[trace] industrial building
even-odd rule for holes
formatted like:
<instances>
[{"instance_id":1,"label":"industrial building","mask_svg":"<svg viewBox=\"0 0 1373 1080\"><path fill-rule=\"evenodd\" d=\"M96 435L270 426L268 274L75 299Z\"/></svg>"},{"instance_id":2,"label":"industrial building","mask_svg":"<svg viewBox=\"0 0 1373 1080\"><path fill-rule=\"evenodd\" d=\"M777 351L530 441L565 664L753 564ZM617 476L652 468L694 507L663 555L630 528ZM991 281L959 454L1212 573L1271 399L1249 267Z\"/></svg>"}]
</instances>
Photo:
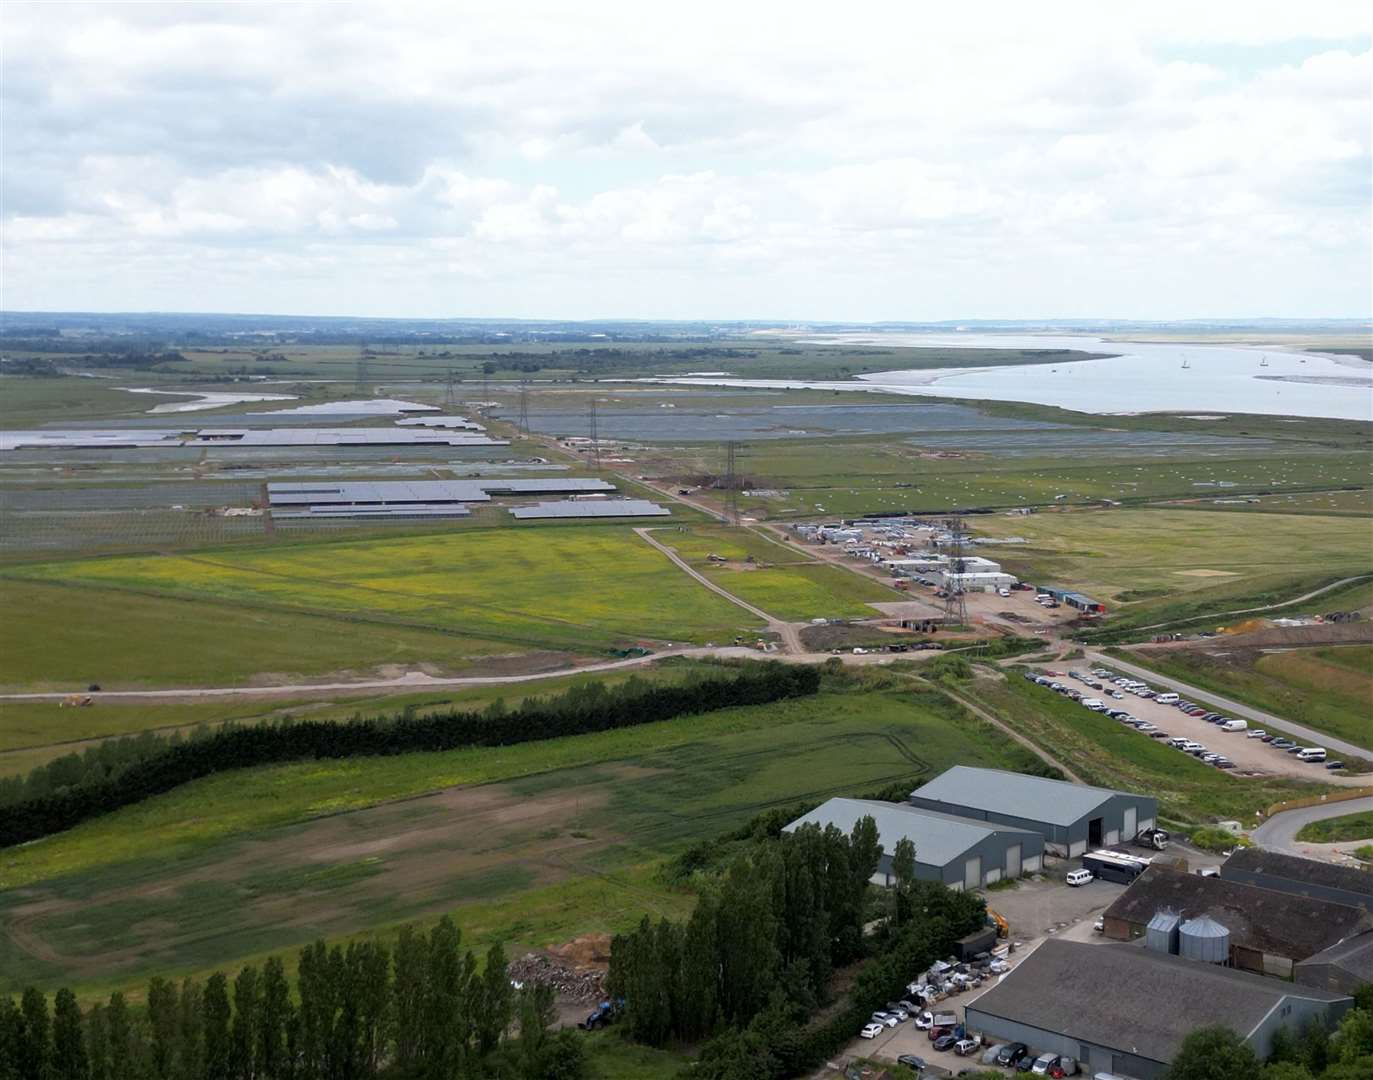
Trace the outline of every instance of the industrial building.
<instances>
[{"instance_id":1,"label":"industrial building","mask_svg":"<svg viewBox=\"0 0 1373 1080\"><path fill-rule=\"evenodd\" d=\"M788 833L806 824L833 825L848 835L859 818L870 815L876 823L883 854L873 883L892 885L891 858L899 841L907 838L916 846L916 876L922 880L939 881L956 890L990 885L999 880L1041 870L1044 846L1042 837L1035 832L918 809L905 804L843 798L833 798L785 827Z\"/></svg>"},{"instance_id":2,"label":"industrial building","mask_svg":"<svg viewBox=\"0 0 1373 1080\"><path fill-rule=\"evenodd\" d=\"M1330 1030L1354 1003L1348 995L1293 984L1129 945L1097 945L1054 939L1044 942L996 985L965 1008L968 1028L982 1033L986 1042L1022 1041L1035 1050L1073 1057L1087 1076L1102 1072L1145 1080L1161 1078L1188 1033L1201 1026L1220 1025L1235 1031L1262 1060L1270 1054L1275 1033L1284 1029L1294 1034L1314 1020Z\"/></svg>"},{"instance_id":3,"label":"industrial building","mask_svg":"<svg viewBox=\"0 0 1373 1080\"><path fill-rule=\"evenodd\" d=\"M1157 816L1157 800L1152 797L987 768L955 766L910 794L909 802L918 808L1035 831L1044 837L1046 852L1071 858L1098 848L1131 841L1142 830L1153 827Z\"/></svg>"},{"instance_id":4,"label":"industrial building","mask_svg":"<svg viewBox=\"0 0 1373 1080\"><path fill-rule=\"evenodd\" d=\"M1295 899L1290 894L1153 865L1104 911L1103 931L1108 938L1126 941L1149 937L1157 919L1172 919L1174 932L1185 932L1189 922L1203 919L1225 930L1226 951L1221 960L1246 971L1292 979L1296 964L1348 938L1373 929L1373 915L1361 909L1314 898Z\"/></svg>"},{"instance_id":5,"label":"industrial building","mask_svg":"<svg viewBox=\"0 0 1373 1080\"><path fill-rule=\"evenodd\" d=\"M1316 898L1373 911L1373 874L1361 870L1254 848L1242 848L1234 852L1221 867L1220 875L1223 879L1301 896Z\"/></svg>"},{"instance_id":6,"label":"industrial building","mask_svg":"<svg viewBox=\"0 0 1373 1080\"><path fill-rule=\"evenodd\" d=\"M470 512L465 504L488 502L494 496L603 493L617 491L614 485L597 478L560 478L553 478L356 482L268 483L268 499L274 518L422 517L465 516Z\"/></svg>"},{"instance_id":7,"label":"industrial building","mask_svg":"<svg viewBox=\"0 0 1373 1080\"><path fill-rule=\"evenodd\" d=\"M938 582L946 589L955 589L964 592L994 592L1000 589L1008 589L1018 583L1018 578L1009 574L998 572L972 572L956 573L945 569L939 575Z\"/></svg>"},{"instance_id":8,"label":"industrial building","mask_svg":"<svg viewBox=\"0 0 1373 1080\"><path fill-rule=\"evenodd\" d=\"M514 518L523 519L569 518L574 519L661 516L670 516L670 510L645 499L609 499L597 501L570 500L548 501L528 505L511 507L509 511Z\"/></svg>"},{"instance_id":9,"label":"industrial building","mask_svg":"<svg viewBox=\"0 0 1373 1080\"><path fill-rule=\"evenodd\" d=\"M1293 979L1300 984L1338 993L1352 993L1364 985L1373 984L1373 930L1344 940L1296 964Z\"/></svg>"},{"instance_id":10,"label":"industrial building","mask_svg":"<svg viewBox=\"0 0 1373 1080\"><path fill-rule=\"evenodd\" d=\"M1047 594L1062 603L1088 614L1104 614L1106 609L1103 604L1075 591L1047 586L1041 586L1040 591Z\"/></svg>"}]
</instances>

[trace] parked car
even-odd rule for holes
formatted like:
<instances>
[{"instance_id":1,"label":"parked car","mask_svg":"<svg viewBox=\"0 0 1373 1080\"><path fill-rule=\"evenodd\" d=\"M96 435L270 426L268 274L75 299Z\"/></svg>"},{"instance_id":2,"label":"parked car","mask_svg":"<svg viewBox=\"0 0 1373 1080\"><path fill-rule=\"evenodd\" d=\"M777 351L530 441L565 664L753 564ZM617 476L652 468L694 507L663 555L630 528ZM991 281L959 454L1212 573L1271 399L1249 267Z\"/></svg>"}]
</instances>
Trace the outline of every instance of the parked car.
<instances>
[{"instance_id":1,"label":"parked car","mask_svg":"<svg viewBox=\"0 0 1373 1080\"><path fill-rule=\"evenodd\" d=\"M1345 763L1340 760L1326 762L1325 768L1332 771L1345 769Z\"/></svg>"},{"instance_id":2,"label":"parked car","mask_svg":"<svg viewBox=\"0 0 1373 1080\"><path fill-rule=\"evenodd\" d=\"M1104 933L1104 917L1099 917L1094 921L1093 928L1094 931L1100 933Z\"/></svg>"},{"instance_id":3,"label":"parked car","mask_svg":"<svg viewBox=\"0 0 1373 1080\"><path fill-rule=\"evenodd\" d=\"M1007 1043L995 1043L986 1047L979 1058L980 1064L987 1065L992 1065L996 1064L997 1059L1002 1050L1006 1047Z\"/></svg>"},{"instance_id":4,"label":"parked car","mask_svg":"<svg viewBox=\"0 0 1373 1080\"><path fill-rule=\"evenodd\" d=\"M1215 767L1226 770L1235 768L1236 766L1234 762L1227 758L1223 758L1213 763Z\"/></svg>"},{"instance_id":5,"label":"parked car","mask_svg":"<svg viewBox=\"0 0 1373 1080\"><path fill-rule=\"evenodd\" d=\"M996 1059L996 1064L1004 1067L1015 1066L1029 1053L1029 1047L1024 1042L1013 1042L1003 1047Z\"/></svg>"},{"instance_id":6,"label":"parked car","mask_svg":"<svg viewBox=\"0 0 1373 1080\"><path fill-rule=\"evenodd\" d=\"M1088 884L1093 880L1094 876L1090 870L1080 868L1071 871L1067 874L1065 880L1068 885L1074 887L1079 887Z\"/></svg>"},{"instance_id":7,"label":"parked car","mask_svg":"<svg viewBox=\"0 0 1373 1080\"><path fill-rule=\"evenodd\" d=\"M867 1039L871 1039L875 1038L885 1030L884 1025L877 1023L868 1023L859 1033L861 1038Z\"/></svg>"},{"instance_id":8,"label":"parked car","mask_svg":"<svg viewBox=\"0 0 1373 1080\"><path fill-rule=\"evenodd\" d=\"M923 1071L927 1066L926 1060L916 1055L910 1054L903 1054L898 1056L897 1063L918 1072Z\"/></svg>"},{"instance_id":9,"label":"parked car","mask_svg":"<svg viewBox=\"0 0 1373 1080\"><path fill-rule=\"evenodd\" d=\"M903 999L896 1004L908 1013L908 1018L913 1017L919 1012L920 1007L909 1000Z\"/></svg>"},{"instance_id":10,"label":"parked car","mask_svg":"<svg viewBox=\"0 0 1373 1080\"><path fill-rule=\"evenodd\" d=\"M940 1052L946 1052L953 1048L959 1041L953 1033L947 1033L936 1038L933 1042L933 1050Z\"/></svg>"},{"instance_id":11,"label":"parked car","mask_svg":"<svg viewBox=\"0 0 1373 1080\"><path fill-rule=\"evenodd\" d=\"M898 1021L905 1021L910 1019L910 1014L904 1009L894 1003L888 1002L886 1008L887 1015L895 1016Z\"/></svg>"},{"instance_id":12,"label":"parked car","mask_svg":"<svg viewBox=\"0 0 1373 1080\"><path fill-rule=\"evenodd\" d=\"M1060 1057L1058 1063L1049 1069L1049 1076L1058 1080L1059 1078L1070 1077L1077 1075L1079 1068L1077 1062L1073 1059L1069 1057Z\"/></svg>"},{"instance_id":13,"label":"parked car","mask_svg":"<svg viewBox=\"0 0 1373 1080\"><path fill-rule=\"evenodd\" d=\"M929 1031L934 1025L933 1014L927 1010L919 1013L914 1020L914 1025L917 1029Z\"/></svg>"},{"instance_id":14,"label":"parked car","mask_svg":"<svg viewBox=\"0 0 1373 1080\"><path fill-rule=\"evenodd\" d=\"M980 1035L974 1035L965 1037L956 1041L953 1047L954 1053L960 1056L969 1056L975 1052L982 1044L982 1040Z\"/></svg>"},{"instance_id":15,"label":"parked car","mask_svg":"<svg viewBox=\"0 0 1373 1080\"><path fill-rule=\"evenodd\" d=\"M1260 737L1260 741L1270 744L1276 741L1278 737L1274 734L1266 733Z\"/></svg>"},{"instance_id":16,"label":"parked car","mask_svg":"<svg viewBox=\"0 0 1373 1080\"><path fill-rule=\"evenodd\" d=\"M1024 1073L1028 1074L1032 1071L1034 1064L1037 1059L1033 1054L1028 1053L1015 1065L1015 1070L1020 1073Z\"/></svg>"},{"instance_id":17,"label":"parked car","mask_svg":"<svg viewBox=\"0 0 1373 1080\"><path fill-rule=\"evenodd\" d=\"M1263 729L1251 729L1246 732L1246 738L1261 738L1268 733Z\"/></svg>"},{"instance_id":18,"label":"parked car","mask_svg":"<svg viewBox=\"0 0 1373 1080\"><path fill-rule=\"evenodd\" d=\"M1059 1061L1059 1055L1051 1053L1045 1053L1036 1058L1033 1064L1031 1071L1033 1075L1048 1075L1050 1069L1054 1067Z\"/></svg>"},{"instance_id":19,"label":"parked car","mask_svg":"<svg viewBox=\"0 0 1373 1080\"><path fill-rule=\"evenodd\" d=\"M1171 741L1172 737L1168 732L1156 729L1148 733L1151 738Z\"/></svg>"}]
</instances>

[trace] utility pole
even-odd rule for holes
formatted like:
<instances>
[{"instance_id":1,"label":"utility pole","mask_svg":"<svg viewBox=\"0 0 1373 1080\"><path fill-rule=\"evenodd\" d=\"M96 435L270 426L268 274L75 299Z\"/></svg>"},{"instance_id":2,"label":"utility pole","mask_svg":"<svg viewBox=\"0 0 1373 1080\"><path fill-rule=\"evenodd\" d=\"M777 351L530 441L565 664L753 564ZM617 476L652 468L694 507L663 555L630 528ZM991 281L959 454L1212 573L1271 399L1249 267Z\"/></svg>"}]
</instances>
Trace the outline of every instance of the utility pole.
<instances>
[{"instance_id":1,"label":"utility pole","mask_svg":"<svg viewBox=\"0 0 1373 1080\"><path fill-rule=\"evenodd\" d=\"M962 518L956 517L946 520L946 527L950 535L948 574L961 576L964 572L965 562L964 542L965 524ZM946 587L948 594L945 599L944 618L945 629L951 626L965 626L967 622L967 609L963 585L950 580Z\"/></svg>"},{"instance_id":2,"label":"utility pole","mask_svg":"<svg viewBox=\"0 0 1373 1080\"><path fill-rule=\"evenodd\" d=\"M739 525L738 495L739 479L737 471L737 463L738 443L734 441L727 441L726 446L726 463L723 484L725 491L726 516L730 524Z\"/></svg>"},{"instance_id":3,"label":"utility pole","mask_svg":"<svg viewBox=\"0 0 1373 1080\"><path fill-rule=\"evenodd\" d=\"M524 436L528 436L530 432L528 411L529 379L521 380L519 395L519 410L518 429Z\"/></svg>"},{"instance_id":4,"label":"utility pole","mask_svg":"<svg viewBox=\"0 0 1373 1080\"><path fill-rule=\"evenodd\" d=\"M589 408L589 435L594 469L598 474L601 470L600 443L599 441L597 409L596 400L594 396L590 399Z\"/></svg>"},{"instance_id":5,"label":"utility pole","mask_svg":"<svg viewBox=\"0 0 1373 1080\"><path fill-rule=\"evenodd\" d=\"M446 409L450 409L455 408L457 403L455 387L455 378L453 366L449 365L447 371L444 404Z\"/></svg>"},{"instance_id":6,"label":"utility pole","mask_svg":"<svg viewBox=\"0 0 1373 1080\"><path fill-rule=\"evenodd\" d=\"M371 375L368 345L364 342L360 346L360 353L356 368L356 390L361 394L371 394Z\"/></svg>"}]
</instances>

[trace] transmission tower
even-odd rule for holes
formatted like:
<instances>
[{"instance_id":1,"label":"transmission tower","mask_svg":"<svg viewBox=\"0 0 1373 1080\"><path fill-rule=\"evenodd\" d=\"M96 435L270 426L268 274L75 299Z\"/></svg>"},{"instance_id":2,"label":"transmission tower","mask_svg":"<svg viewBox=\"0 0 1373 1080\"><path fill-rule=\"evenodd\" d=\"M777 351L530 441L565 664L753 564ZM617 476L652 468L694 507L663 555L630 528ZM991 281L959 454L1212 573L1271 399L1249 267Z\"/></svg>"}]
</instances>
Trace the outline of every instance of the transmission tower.
<instances>
[{"instance_id":1,"label":"transmission tower","mask_svg":"<svg viewBox=\"0 0 1373 1080\"><path fill-rule=\"evenodd\" d=\"M530 431L528 410L529 380L521 380L519 394L519 409L518 428L522 435L528 436Z\"/></svg>"},{"instance_id":2,"label":"transmission tower","mask_svg":"<svg viewBox=\"0 0 1373 1080\"><path fill-rule=\"evenodd\" d=\"M456 407L457 401L454 370L450 364L447 371L444 404L446 408L451 409Z\"/></svg>"},{"instance_id":3,"label":"transmission tower","mask_svg":"<svg viewBox=\"0 0 1373 1080\"><path fill-rule=\"evenodd\" d=\"M965 526L963 519L955 517L946 520L946 527L950 535L948 573L952 575L963 575L965 566L965 555L964 548ZM949 580L947 584L947 594L944 607L944 626L963 626L967 624L967 610L963 584Z\"/></svg>"},{"instance_id":4,"label":"transmission tower","mask_svg":"<svg viewBox=\"0 0 1373 1080\"><path fill-rule=\"evenodd\" d=\"M598 430L598 423L596 399L592 397L589 404L589 434L593 464L595 471L600 472L601 468L600 445Z\"/></svg>"},{"instance_id":5,"label":"transmission tower","mask_svg":"<svg viewBox=\"0 0 1373 1080\"><path fill-rule=\"evenodd\" d=\"M371 393L371 377L370 360L365 350L357 362L356 371L356 388L359 393L366 394Z\"/></svg>"},{"instance_id":6,"label":"transmission tower","mask_svg":"<svg viewBox=\"0 0 1373 1080\"><path fill-rule=\"evenodd\" d=\"M738 443L730 440L726 445L726 460L724 477L722 482L725 492L726 515L730 524L739 525L738 499L739 478L737 471L737 463Z\"/></svg>"}]
</instances>

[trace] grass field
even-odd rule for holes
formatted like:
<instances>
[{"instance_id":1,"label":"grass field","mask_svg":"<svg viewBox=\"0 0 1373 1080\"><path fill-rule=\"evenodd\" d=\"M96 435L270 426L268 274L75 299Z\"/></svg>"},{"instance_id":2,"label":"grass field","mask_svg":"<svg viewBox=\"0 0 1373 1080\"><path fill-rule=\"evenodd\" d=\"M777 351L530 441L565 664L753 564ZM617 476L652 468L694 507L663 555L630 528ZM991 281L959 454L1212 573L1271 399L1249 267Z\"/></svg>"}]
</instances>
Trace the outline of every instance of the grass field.
<instances>
[{"instance_id":1,"label":"grass field","mask_svg":"<svg viewBox=\"0 0 1373 1080\"><path fill-rule=\"evenodd\" d=\"M65 833L0 855L0 993L30 980L100 986L137 982L150 971L195 970L310 939L345 935L456 909L465 931L481 941L502 937L514 948L560 941L584 932L621 929L647 912L681 912L691 900L655 879L655 869L672 851L741 823L764 807L926 776L955 762L1016 767L1028 762L1028 754L940 697L918 696L892 676L869 675L818 697L522 746L284 766L211 778Z\"/></svg>"},{"instance_id":2,"label":"grass field","mask_svg":"<svg viewBox=\"0 0 1373 1080\"><path fill-rule=\"evenodd\" d=\"M1297 833L1296 840L1313 843L1339 843L1360 841L1373 839L1373 811L1346 815L1308 823Z\"/></svg>"},{"instance_id":3,"label":"grass field","mask_svg":"<svg viewBox=\"0 0 1373 1080\"><path fill-rule=\"evenodd\" d=\"M655 537L727 591L785 621L803 621L818 617L855 618L873 617L879 614L870 604L902 599L898 592L848 570L820 563L800 548L777 542L759 533L720 526L697 525L689 527L655 530ZM725 562L711 562L711 554L723 558Z\"/></svg>"},{"instance_id":4,"label":"grass field","mask_svg":"<svg viewBox=\"0 0 1373 1080\"><path fill-rule=\"evenodd\" d=\"M1138 624L1168 619L1174 610L1199 608L1220 611L1245 607L1257 594L1295 595L1298 584L1373 571L1366 523L1357 518L1270 514L1257 521L1252 515L1142 509L1114 509L975 519L974 532L993 537L1022 537L1027 543L996 546L996 557L1010 571L1036 583L1070 585L1106 603L1119 622Z\"/></svg>"},{"instance_id":5,"label":"grass field","mask_svg":"<svg viewBox=\"0 0 1373 1080\"><path fill-rule=\"evenodd\" d=\"M1161 673L1175 677L1373 750L1373 646L1366 645L1268 650L1229 646L1222 637L1201 648L1147 650L1133 657Z\"/></svg>"},{"instance_id":6,"label":"grass field","mask_svg":"<svg viewBox=\"0 0 1373 1080\"><path fill-rule=\"evenodd\" d=\"M523 651L533 648L591 651L643 639L681 642L727 639L741 626L753 625L751 617L676 570L666 558L625 527L551 526L535 530L476 530L366 542L319 542L275 549L237 549L196 555L107 558L15 568L11 573L25 580L133 590L159 595L225 602L277 612L314 612L476 637L486 653L496 641ZM290 668L295 650L285 648L276 670Z\"/></svg>"},{"instance_id":7,"label":"grass field","mask_svg":"<svg viewBox=\"0 0 1373 1080\"><path fill-rule=\"evenodd\" d=\"M1159 798L1161 816L1194 825L1224 819L1253 820L1255 812L1281 800L1336 790L1330 786L1275 778L1242 778L1229 775L1101 715L1084 709L1072 701L1010 673L1006 678L977 678L967 688L970 695L1071 768L1091 784L1146 792Z\"/></svg>"}]
</instances>

